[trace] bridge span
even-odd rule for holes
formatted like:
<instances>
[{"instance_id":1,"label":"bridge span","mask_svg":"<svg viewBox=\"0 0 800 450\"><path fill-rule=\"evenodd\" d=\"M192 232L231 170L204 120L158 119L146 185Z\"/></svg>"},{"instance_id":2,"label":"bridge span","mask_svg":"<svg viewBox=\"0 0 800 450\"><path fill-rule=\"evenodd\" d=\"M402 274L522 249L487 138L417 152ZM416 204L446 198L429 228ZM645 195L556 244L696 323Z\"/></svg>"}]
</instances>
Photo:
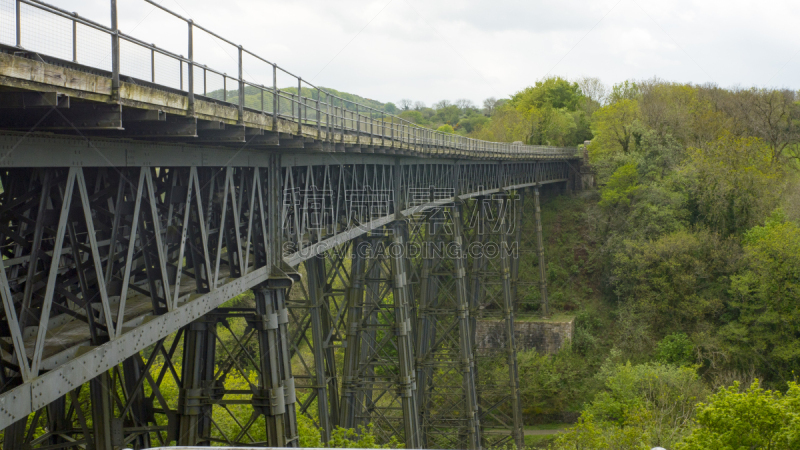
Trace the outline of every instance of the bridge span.
<instances>
[{"instance_id":1,"label":"bridge span","mask_svg":"<svg viewBox=\"0 0 800 450\"><path fill-rule=\"evenodd\" d=\"M573 149L489 142L433 131L320 88L150 0L141 2L169 14L187 33L187 58L118 31L115 0L111 0L110 27L36 0L0 0L0 23L15 33L0 32L0 314L0 422L4 448L144 448L172 445L239 445L298 446L298 414L312 419L326 442L335 428L374 425L374 433L386 443L394 437L408 448L476 448L524 442L513 329L520 288L520 257L536 241L535 260L544 274L539 202L539 189L581 190L582 157ZM200 33L236 49L239 75L232 77L196 58L195 40ZM495 354L476 351L475 320L490 317L504 321L506 349ZM540 283L541 295L546 314L546 283ZM534 219L533 234L523 232Z\"/></svg>"}]
</instances>

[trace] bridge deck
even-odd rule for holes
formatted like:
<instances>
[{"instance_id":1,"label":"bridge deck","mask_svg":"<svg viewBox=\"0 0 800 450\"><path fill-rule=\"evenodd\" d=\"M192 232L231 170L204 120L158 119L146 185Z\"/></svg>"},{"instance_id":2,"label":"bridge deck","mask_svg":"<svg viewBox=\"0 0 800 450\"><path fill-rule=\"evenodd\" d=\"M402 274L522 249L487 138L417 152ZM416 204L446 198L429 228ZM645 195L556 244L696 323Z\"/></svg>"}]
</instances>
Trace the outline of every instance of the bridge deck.
<instances>
[{"instance_id":1,"label":"bridge deck","mask_svg":"<svg viewBox=\"0 0 800 450\"><path fill-rule=\"evenodd\" d=\"M574 152L562 148L529 146L493 143L438 133L421 128L336 108L336 113L326 111L304 118L298 114L275 114L244 107L240 118L238 106L225 102L197 96L191 109L188 94L153 85L140 85L133 80L120 82L119 99L114 99L111 89L111 78L92 69L50 58L0 47L0 129L49 132L211 146L271 150L293 153L318 152L343 153L377 153L402 156L471 159L527 159L546 160L574 158Z\"/></svg>"}]
</instances>

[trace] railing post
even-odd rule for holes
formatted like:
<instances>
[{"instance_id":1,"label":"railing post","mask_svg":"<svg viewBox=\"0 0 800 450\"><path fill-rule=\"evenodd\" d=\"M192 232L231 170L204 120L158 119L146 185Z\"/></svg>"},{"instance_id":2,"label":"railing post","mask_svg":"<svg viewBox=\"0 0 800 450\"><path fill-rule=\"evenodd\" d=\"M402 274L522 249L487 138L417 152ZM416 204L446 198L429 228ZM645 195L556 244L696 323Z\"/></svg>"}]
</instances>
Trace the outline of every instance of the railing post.
<instances>
[{"instance_id":1,"label":"railing post","mask_svg":"<svg viewBox=\"0 0 800 450\"><path fill-rule=\"evenodd\" d=\"M542 234L542 226L539 189L538 185L534 187L534 211L536 231L536 236L538 259L540 274L540 286L542 314L543 317L549 317L549 306L547 290L547 274Z\"/></svg>"},{"instance_id":2,"label":"railing post","mask_svg":"<svg viewBox=\"0 0 800 450\"><path fill-rule=\"evenodd\" d=\"M151 82L155 84L155 52L154 48L151 48Z\"/></svg>"},{"instance_id":3,"label":"railing post","mask_svg":"<svg viewBox=\"0 0 800 450\"><path fill-rule=\"evenodd\" d=\"M329 94L326 94L326 120L327 136L332 145L334 142L332 131L331 114L331 100Z\"/></svg>"},{"instance_id":4,"label":"railing post","mask_svg":"<svg viewBox=\"0 0 800 450\"><path fill-rule=\"evenodd\" d=\"M245 87L243 77L243 49L242 45L238 45L238 73L239 83L238 116L239 114L238 123L240 124L244 124L244 113L245 91Z\"/></svg>"},{"instance_id":5,"label":"railing post","mask_svg":"<svg viewBox=\"0 0 800 450\"><path fill-rule=\"evenodd\" d=\"M193 116L195 111L194 86L194 81L193 44L193 22L190 18L187 23L188 23L188 58L189 62L188 69L188 115Z\"/></svg>"},{"instance_id":6,"label":"railing post","mask_svg":"<svg viewBox=\"0 0 800 450\"><path fill-rule=\"evenodd\" d=\"M317 138L321 140L321 121L320 100L320 91L318 87L317 89L316 110L317 131L318 133Z\"/></svg>"},{"instance_id":7,"label":"railing post","mask_svg":"<svg viewBox=\"0 0 800 450\"><path fill-rule=\"evenodd\" d=\"M278 102L277 79L277 65L273 64L273 127L272 131L277 133L277 120L278 108L279 102Z\"/></svg>"},{"instance_id":8,"label":"railing post","mask_svg":"<svg viewBox=\"0 0 800 450\"><path fill-rule=\"evenodd\" d=\"M73 27L73 62L77 64L77 21L73 19L72 23ZM75 17L78 17L78 13L74 13Z\"/></svg>"},{"instance_id":9,"label":"railing post","mask_svg":"<svg viewBox=\"0 0 800 450\"><path fill-rule=\"evenodd\" d=\"M118 24L117 9L117 0L111 0L111 17L112 39L112 101L118 102L120 98L119 88L120 90L120 48Z\"/></svg>"},{"instance_id":10,"label":"railing post","mask_svg":"<svg viewBox=\"0 0 800 450\"><path fill-rule=\"evenodd\" d=\"M341 114L341 141L344 145L345 139L346 117L345 115L344 106L344 101L342 100L340 108Z\"/></svg>"},{"instance_id":11,"label":"railing post","mask_svg":"<svg viewBox=\"0 0 800 450\"><path fill-rule=\"evenodd\" d=\"M20 0L16 0L16 10L15 8L16 16L16 47L21 48L21 4Z\"/></svg>"},{"instance_id":12,"label":"railing post","mask_svg":"<svg viewBox=\"0 0 800 450\"><path fill-rule=\"evenodd\" d=\"M297 116L298 126L298 135L302 135L302 117L301 102L302 94L301 96L302 88L302 78L298 76L298 93L297 91L298 99L298 112Z\"/></svg>"}]
</instances>

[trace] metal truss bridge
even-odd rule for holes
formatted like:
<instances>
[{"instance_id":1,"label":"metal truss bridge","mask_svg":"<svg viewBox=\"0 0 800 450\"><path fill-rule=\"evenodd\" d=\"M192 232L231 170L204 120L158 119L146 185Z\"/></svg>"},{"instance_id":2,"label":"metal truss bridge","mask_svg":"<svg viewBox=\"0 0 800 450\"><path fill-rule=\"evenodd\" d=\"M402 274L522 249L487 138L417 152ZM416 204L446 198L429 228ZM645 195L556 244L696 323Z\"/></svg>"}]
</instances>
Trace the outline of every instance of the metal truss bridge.
<instances>
[{"instance_id":1,"label":"metal truss bridge","mask_svg":"<svg viewBox=\"0 0 800 450\"><path fill-rule=\"evenodd\" d=\"M582 159L574 149L487 142L433 131L320 88L150 0L140 2L168 16L185 35L186 57L118 31L116 2L112 0L110 27L35 0L0 0L0 369L0 425L3 449L105 449L203 445L299 447L298 423L313 422L326 442L337 427L369 426L383 443L395 438L408 448L478 448L523 443L513 316L523 305L524 290L538 284L546 313L546 285L519 268L521 264L545 268L538 203L541 188L559 192L582 188ZM476 320L494 319L503 324L503 350L482 349L476 341ZM210 41L236 55L236 77L202 64Z\"/></svg>"}]
</instances>

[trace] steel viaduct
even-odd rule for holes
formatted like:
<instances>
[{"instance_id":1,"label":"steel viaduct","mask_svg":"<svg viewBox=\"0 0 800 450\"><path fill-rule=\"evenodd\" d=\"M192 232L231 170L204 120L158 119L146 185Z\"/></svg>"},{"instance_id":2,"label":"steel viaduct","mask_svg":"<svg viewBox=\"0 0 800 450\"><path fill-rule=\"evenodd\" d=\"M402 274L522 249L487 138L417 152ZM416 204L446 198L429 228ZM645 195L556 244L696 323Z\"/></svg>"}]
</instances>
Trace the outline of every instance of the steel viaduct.
<instances>
[{"instance_id":1,"label":"steel viaduct","mask_svg":"<svg viewBox=\"0 0 800 450\"><path fill-rule=\"evenodd\" d=\"M479 448L524 443L513 328L520 290L538 287L546 301L546 285L537 278L526 285L520 274L520 254L532 254L544 269L539 204L539 189L581 190L582 159L575 149L488 142L433 131L320 88L150 0L141 5L168 15L186 37L186 57L118 31L116 1L112 0L110 27L35 0L0 0L0 373L0 425L3 449L107 449L189 445L298 447L298 416L311 417L326 442L335 428L370 425L383 442L395 437L408 448ZM238 74L232 76L202 64L196 48L200 34L237 54ZM478 349L474 324L484 317L503 322L505 349L495 352Z\"/></svg>"}]
</instances>

